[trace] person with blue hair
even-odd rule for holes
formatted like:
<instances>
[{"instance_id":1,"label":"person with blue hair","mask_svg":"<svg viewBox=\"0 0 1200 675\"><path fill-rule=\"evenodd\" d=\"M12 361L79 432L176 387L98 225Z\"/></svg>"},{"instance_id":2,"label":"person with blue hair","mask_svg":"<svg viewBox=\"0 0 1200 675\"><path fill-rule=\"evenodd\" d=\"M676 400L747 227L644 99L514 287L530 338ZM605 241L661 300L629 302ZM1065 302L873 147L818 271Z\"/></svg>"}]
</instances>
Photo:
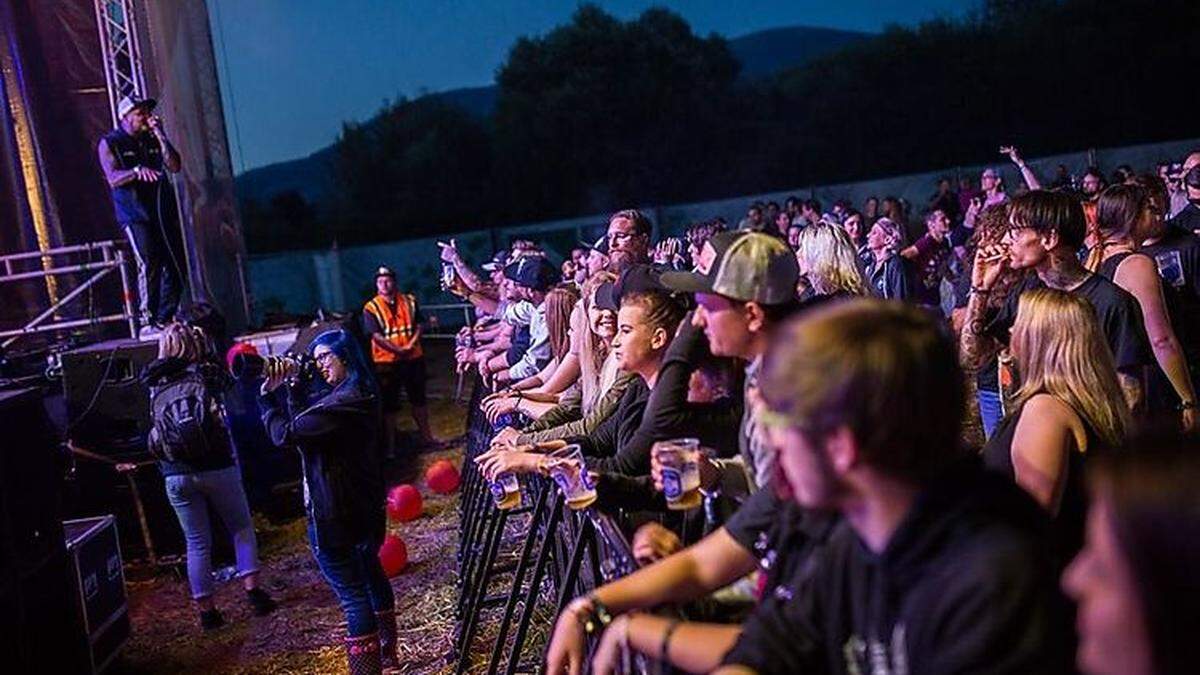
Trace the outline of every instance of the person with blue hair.
<instances>
[{"instance_id":1,"label":"person with blue hair","mask_svg":"<svg viewBox=\"0 0 1200 675\"><path fill-rule=\"evenodd\" d=\"M270 369L262 387L261 405L264 425L275 446L295 446L301 452L309 541L320 569L338 599L347 620L346 650L351 675L379 673L382 667L397 667L394 593L376 555L385 535L384 484L379 445L381 412L371 373L354 338L344 330L334 329L318 335L306 349L327 389L313 393L310 386L317 383L292 361L286 368ZM287 382L286 397L279 390L279 385Z\"/></svg>"}]
</instances>

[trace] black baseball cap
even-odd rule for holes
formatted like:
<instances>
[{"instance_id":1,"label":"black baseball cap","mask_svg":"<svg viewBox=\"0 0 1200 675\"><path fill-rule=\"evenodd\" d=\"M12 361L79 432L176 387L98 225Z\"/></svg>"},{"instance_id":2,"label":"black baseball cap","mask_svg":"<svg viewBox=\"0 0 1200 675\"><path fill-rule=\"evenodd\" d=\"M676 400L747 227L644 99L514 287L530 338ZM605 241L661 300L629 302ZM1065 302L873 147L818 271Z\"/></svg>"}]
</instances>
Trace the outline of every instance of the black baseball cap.
<instances>
[{"instance_id":1,"label":"black baseball cap","mask_svg":"<svg viewBox=\"0 0 1200 675\"><path fill-rule=\"evenodd\" d=\"M505 267L509 259L509 251L505 249L496 252L496 253L490 261L481 265L481 268L489 273Z\"/></svg>"},{"instance_id":2,"label":"black baseball cap","mask_svg":"<svg viewBox=\"0 0 1200 675\"><path fill-rule=\"evenodd\" d=\"M647 292L653 292L672 293L672 290L664 285L661 280L665 270L656 266L645 264L635 264L623 271L616 281L603 283L597 288L595 296L595 305L601 309L609 309L615 311L619 309L621 299L628 293Z\"/></svg>"},{"instance_id":3,"label":"black baseball cap","mask_svg":"<svg viewBox=\"0 0 1200 675\"><path fill-rule=\"evenodd\" d=\"M375 276L376 280L377 278L385 276L395 278L393 270L386 266L382 265L377 269Z\"/></svg>"},{"instance_id":4,"label":"black baseball cap","mask_svg":"<svg viewBox=\"0 0 1200 675\"><path fill-rule=\"evenodd\" d=\"M579 241L579 246L589 251L594 250L604 255L608 255L609 252L607 235L602 235L596 240L590 243L583 241Z\"/></svg>"},{"instance_id":5,"label":"black baseball cap","mask_svg":"<svg viewBox=\"0 0 1200 675\"><path fill-rule=\"evenodd\" d=\"M504 276L519 285L541 291L546 291L553 287L561 276L561 272L546 257L533 255L535 256L522 256L504 268Z\"/></svg>"},{"instance_id":6,"label":"black baseball cap","mask_svg":"<svg viewBox=\"0 0 1200 675\"><path fill-rule=\"evenodd\" d=\"M730 231L716 234L706 242L696 262L696 272L666 272L661 275L661 283L669 289L691 293L712 293L743 302L755 302L766 305L782 305L795 301L799 270L795 255L784 241L774 236L758 232Z\"/></svg>"}]
</instances>

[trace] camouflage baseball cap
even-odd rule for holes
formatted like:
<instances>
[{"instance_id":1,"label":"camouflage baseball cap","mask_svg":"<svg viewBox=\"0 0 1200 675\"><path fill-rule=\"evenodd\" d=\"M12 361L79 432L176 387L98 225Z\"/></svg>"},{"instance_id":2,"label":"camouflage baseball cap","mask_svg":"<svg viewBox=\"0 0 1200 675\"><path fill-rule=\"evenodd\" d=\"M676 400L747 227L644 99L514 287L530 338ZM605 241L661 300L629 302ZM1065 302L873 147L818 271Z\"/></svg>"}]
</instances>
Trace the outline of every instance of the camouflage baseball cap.
<instances>
[{"instance_id":1,"label":"camouflage baseball cap","mask_svg":"<svg viewBox=\"0 0 1200 675\"><path fill-rule=\"evenodd\" d=\"M732 231L715 234L703 247L696 263L696 272L668 272L661 275L661 284L677 291L712 293L745 302L755 302L766 305L780 305L795 301L799 271L796 257L786 243L776 237L758 232Z\"/></svg>"}]
</instances>

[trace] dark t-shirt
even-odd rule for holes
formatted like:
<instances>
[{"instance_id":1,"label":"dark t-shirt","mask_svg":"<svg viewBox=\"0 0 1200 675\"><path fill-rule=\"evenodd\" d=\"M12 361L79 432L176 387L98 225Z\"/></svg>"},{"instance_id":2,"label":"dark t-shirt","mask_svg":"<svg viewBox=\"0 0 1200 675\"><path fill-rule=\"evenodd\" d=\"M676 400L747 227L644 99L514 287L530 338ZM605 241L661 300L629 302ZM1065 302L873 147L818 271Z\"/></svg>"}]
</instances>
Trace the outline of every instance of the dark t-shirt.
<instances>
[{"instance_id":1,"label":"dark t-shirt","mask_svg":"<svg viewBox=\"0 0 1200 675\"><path fill-rule=\"evenodd\" d=\"M1194 233L1200 229L1200 206L1194 203L1190 203L1169 221L1169 225L1185 231Z\"/></svg>"},{"instance_id":2,"label":"dark t-shirt","mask_svg":"<svg viewBox=\"0 0 1200 675\"><path fill-rule=\"evenodd\" d=\"M1165 299L1172 325L1184 350L1193 373L1200 372L1200 238L1190 231L1170 226L1163 238L1154 244L1144 246L1139 250L1154 260L1160 275Z\"/></svg>"},{"instance_id":3,"label":"dark t-shirt","mask_svg":"<svg viewBox=\"0 0 1200 675\"><path fill-rule=\"evenodd\" d=\"M1140 307L1132 295L1112 282L1096 274L1091 274L1083 283L1071 292L1087 299L1096 311L1101 330L1113 356L1117 370L1126 373L1141 375L1141 368L1155 364ZM1031 275L1015 289L985 330L986 334L1007 345L1009 341L1009 333L1016 317L1020 295L1026 291L1046 286L1036 275Z\"/></svg>"},{"instance_id":4,"label":"dark t-shirt","mask_svg":"<svg viewBox=\"0 0 1200 675\"><path fill-rule=\"evenodd\" d=\"M832 515L803 509L791 501L778 498L773 489L760 489L751 495L724 525L727 532L735 541L759 560L759 568L766 577L761 588L765 589L764 597L792 597L802 581L815 567L815 553L826 541L839 519Z\"/></svg>"},{"instance_id":5,"label":"dark t-shirt","mask_svg":"<svg viewBox=\"0 0 1200 675\"><path fill-rule=\"evenodd\" d=\"M952 253L952 248L949 239L945 238L940 242L927 233L915 242L914 246L917 250L917 256L909 260L916 277L913 300L920 304L931 306L940 306L940 284L942 279L947 276L949 263Z\"/></svg>"}]
</instances>

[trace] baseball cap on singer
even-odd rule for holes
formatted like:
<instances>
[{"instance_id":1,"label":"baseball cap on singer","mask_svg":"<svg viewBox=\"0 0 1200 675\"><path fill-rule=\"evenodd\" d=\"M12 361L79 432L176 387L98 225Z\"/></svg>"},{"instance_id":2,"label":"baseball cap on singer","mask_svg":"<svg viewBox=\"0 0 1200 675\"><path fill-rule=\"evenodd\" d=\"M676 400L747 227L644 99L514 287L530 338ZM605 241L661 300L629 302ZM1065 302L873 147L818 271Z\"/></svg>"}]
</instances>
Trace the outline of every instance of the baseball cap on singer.
<instances>
[{"instance_id":1,"label":"baseball cap on singer","mask_svg":"<svg viewBox=\"0 0 1200 675\"><path fill-rule=\"evenodd\" d=\"M696 262L696 272L667 272L661 275L661 283L670 289L694 293L713 293L744 302L755 302L766 305L782 305L795 300L799 271L795 256L787 244L778 238L764 233L739 231L717 233L704 245Z\"/></svg>"},{"instance_id":2,"label":"baseball cap on singer","mask_svg":"<svg viewBox=\"0 0 1200 675\"><path fill-rule=\"evenodd\" d=\"M380 265L377 270L375 276L376 279L383 277L390 277L395 278L395 274L389 267Z\"/></svg>"},{"instance_id":3,"label":"baseball cap on singer","mask_svg":"<svg viewBox=\"0 0 1200 675\"><path fill-rule=\"evenodd\" d=\"M117 114L118 119L122 119L130 112L139 108L143 109L147 112L153 111L157 104L156 100L152 98L140 99L135 99L125 95L118 103Z\"/></svg>"}]
</instances>

